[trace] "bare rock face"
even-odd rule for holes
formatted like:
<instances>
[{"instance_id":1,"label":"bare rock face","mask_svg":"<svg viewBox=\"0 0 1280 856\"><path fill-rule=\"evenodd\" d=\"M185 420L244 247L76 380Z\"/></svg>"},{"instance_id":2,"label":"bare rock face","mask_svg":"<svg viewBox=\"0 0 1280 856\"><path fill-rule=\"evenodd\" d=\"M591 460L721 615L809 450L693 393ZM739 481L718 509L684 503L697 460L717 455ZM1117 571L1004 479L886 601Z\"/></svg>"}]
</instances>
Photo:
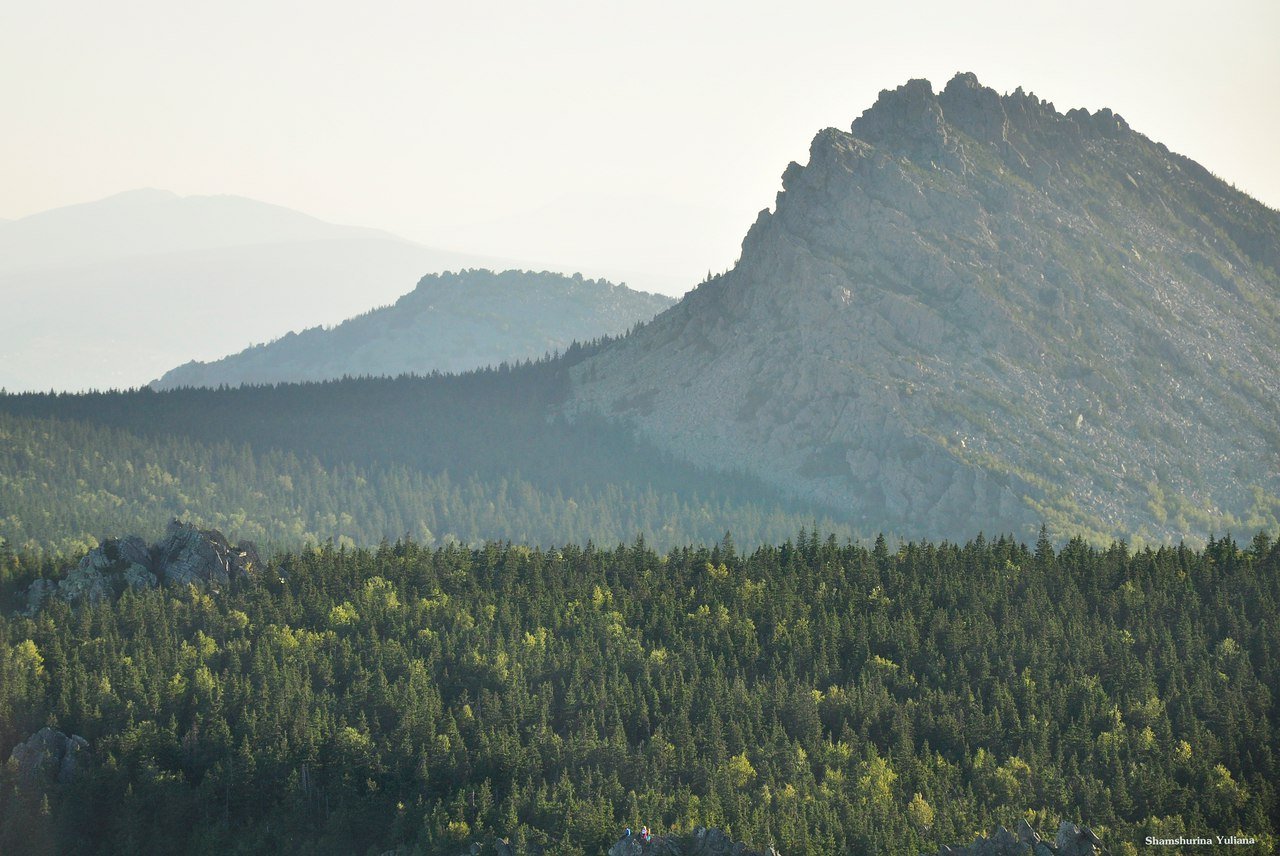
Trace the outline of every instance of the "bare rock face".
<instances>
[{"instance_id":1,"label":"bare rock face","mask_svg":"<svg viewBox=\"0 0 1280 856\"><path fill-rule=\"evenodd\" d=\"M679 457L705 467L746 472L867 527L909 536L964 538L993 527L1033 537L1043 521L1053 534L1173 540L1280 514L1280 215L1221 182L1198 165L1134 131L1111 110L1067 112L1021 90L1001 95L962 73L939 92L920 79L886 92L846 130L828 128L814 136L807 165L788 165L775 209L760 212L733 270L705 282L653 322L574 367L567 412L608 416Z\"/></svg>"},{"instance_id":2,"label":"bare rock face","mask_svg":"<svg viewBox=\"0 0 1280 856\"><path fill-rule=\"evenodd\" d=\"M68 736L62 732L46 726L12 750L11 758L18 766L19 781L28 787L40 787L54 784L69 784L92 763L92 754L85 739L77 735Z\"/></svg>"},{"instance_id":3,"label":"bare rock face","mask_svg":"<svg viewBox=\"0 0 1280 856\"><path fill-rule=\"evenodd\" d=\"M165 583L169 585L200 585L223 586L239 575L251 573L260 564L255 545L247 542L239 546L231 545L218 530L201 530L193 525L174 520L167 527L164 538L156 547L158 565Z\"/></svg>"},{"instance_id":4,"label":"bare rock face","mask_svg":"<svg viewBox=\"0 0 1280 856\"><path fill-rule=\"evenodd\" d=\"M243 575L251 575L263 564L252 541L233 545L217 530L202 530L190 524L172 520L161 541L151 547L137 535L104 540L100 546L91 551L61 581L38 579L28 588L26 614L34 615L53 595L72 604L93 603L118 595L127 589L137 591L156 587L162 582L167 585L194 585L216 589Z\"/></svg>"},{"instance_id":5,"label":"bare rock face","mask_svg":"<svg viewBox=\"0 0 1280 856\"><path fill-rule=\"evenodd\" d=\"M763 850L753 849L741 842L734 842L720 830L697 827L689 836L655 836L648 842L644 842L634 833L629 837L623 837L609 849L608 856L780 856L774 848L768 847Z\"/></svg>"}]
</instances>

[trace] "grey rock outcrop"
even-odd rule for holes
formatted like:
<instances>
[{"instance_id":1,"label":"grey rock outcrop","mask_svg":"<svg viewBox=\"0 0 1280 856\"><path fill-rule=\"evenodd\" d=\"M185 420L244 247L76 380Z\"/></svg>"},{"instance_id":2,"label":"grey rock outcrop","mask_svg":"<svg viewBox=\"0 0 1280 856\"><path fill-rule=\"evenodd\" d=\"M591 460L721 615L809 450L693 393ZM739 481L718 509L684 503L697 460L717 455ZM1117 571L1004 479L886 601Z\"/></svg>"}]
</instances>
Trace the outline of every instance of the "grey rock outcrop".
<instances>
[{"instance_id":1,"label":"grey rock outcrop","mask_svg":"<svg viewBox=\"0 0 1280 856\"><path fill-rule=\"evenodd\" d=\"M17 764L19 782L28 787L40 787L55 784L68 784L74 781L93 761L86 739L77 735L68 736L62 732L46 726L13 749L10 758Z\"/></svg>"},{"instance_id":2,"label":"grey rock outcrop","mask_svg":"<svg viewBox=\"0 0 1280 856\"><path fill-rule=\"evenodd\" d=\"M120 539L107 539L89 553L59 581L41 579L34 582L27 591L27 612L34 615L51 595L72 603L94 603L108 598L127 588L137 590L154 587L157 583L151 552L144 540L134 534Z\"/></svg>"},{"instance_id":3,"label":"grey rock outcrop","mask_svg":"<svg viewBox=\"0 0 1280 856\"><path fill-rule=\"evenodd\" d=\"M1064 820L1061 824L1056 836L1055 841L1057 852L1063 856L1089 856L1101 849L1101 841L1089 828L1083 828Z\"/></svg>"},{"instance_id":4,"label":"grey rock outcrop","mask_svg":"<svg viewBox=\"0 0 1280 856\"><path fill-rule=\"evenodd\" d=\"M636 835L619 839L608 851L608 856L780 856L772 846L761 849L754 849L741 842L734 842L721 830L697 827L689 836L655 836L648 842L644 842Z\"/></svg>"},{"instance_id":5,"label":"grey rock outcrop","mask_svg":"<svg viewBox=\"0 0 1280 856\"><path fill-rule=\"evenodd\" d=\"M105 540L88 554L60 580L39 579L33 582L26 592L26 614L33 615L53 596L73 604L98 602L129 590L144 590L160 585L195 585L219 588L239 576L253 574L262 564L255 545L248 541L233 546L218 530L202 530L191 524L172 520L159 543L149 546L137 535Z\"/></svg>"},{"instance_id":6,"label":"grey rock outcrop","mask_svg":"<svg viewBox=\"0 0 1280 856\"><path fill-rule=\"evenodd\" d=\"M1053 846L1043 841L1024 818L1018 824L1016 834L999 825L988 837L979 837L972 844L965 846L942 845L937 852L937 856L1089 856L1102 852L1100 839L1089 829L1079 827L1067 821L1062 821Z\"/></svg>"},{"instance_id":7,"label":"grey rock outcrop","mask_svg":"<svg viewBox=\"0 0 1280 856\"><path fill-rule=\"evenodd\" d=\"M886 92L846 130L828 128L814 136L807 165L788 165L775 209L763 211L745 237L735 268L704 283L656 320L572 368L573 389L565 412L608 416L683 460L705 467L746 472L866 527L908 536L963 538L994 529L1033 537L1043 521L1053 535L1188 540L1279 511L1280 475L1280 215L1142 135L1109 110L1058 112L1052 104L1019 90L1002 96L962 73L938 93L923 79Z\"/></svg>"},{"instance_id":8,"label":"grey rock outcrop","mask_svg":"<svg viewBox=\"0 0 1280 856\"><path fill-rule=\"evenodd\" d=\"M157 564L164 582L169 585L185 585L189 584L223 586L240 574L249 574L261 564L255 546L248 542L232 546L218 530L201 530L191 524L174 520L168 525L164 537L156 547Z\"/></svg>"}]
</instances>

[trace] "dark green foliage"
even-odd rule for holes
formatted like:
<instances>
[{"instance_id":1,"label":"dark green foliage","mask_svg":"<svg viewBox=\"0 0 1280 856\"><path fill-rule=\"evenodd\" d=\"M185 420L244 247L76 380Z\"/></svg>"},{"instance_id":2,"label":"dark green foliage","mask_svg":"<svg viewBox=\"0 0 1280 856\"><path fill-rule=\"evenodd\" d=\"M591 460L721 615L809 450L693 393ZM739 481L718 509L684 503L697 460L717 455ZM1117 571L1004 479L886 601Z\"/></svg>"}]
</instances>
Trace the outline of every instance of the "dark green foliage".
<instances>
[{"instance_id":1,"label":"dark green foliage","mask_svg":"<svg viewBox=\"0 0 1280 856\"><path fill-rule=\"evenodd\" d=\"M628 432L588 417L570 423L552 414L563 397L566 370L595 346L574 346L563 358L455 376L407 377L236 389L114 392L79 395L0 395L0 536L29 551L50 551L70 557L107 533L156 532L174 515L270 547L296 547L329 539L368 546L408 534L422 543L452 539L475 544L491 538L546 545L564 542L626 543L641 533L660 547L714 540L729 526L748 544L779 541L803 525L817 525L846 537L856 534L825 509L793 504L753 479L709 473L678 462L632 439Z\"/></svg>"},{"instance_id":2,"label":"dark green foliage","mask_svg":"<svg viewBox=\"0 0 1280 856\"><path fill-rule=\"evenodd\" d=\"M257 580L217 595L156 589L74 612L56 602L35 618L0 617L0 752L47 723L89 739L98 764L78 783L22 791L0 776L0 852L380 852L399 845L450 856L499 834L558 853L601 853L622 827L649 823L661 832L702 822L794 854L916 852L1031 813L1036 826L1083 817L1119 853L1145 835L1196 830L1275 836L1277 701L1280 681L1280 551L1263 535L1244 551L1225 538L1198 552L1178 547L1132 554L1122 543L1102 552L1076 540L1057 553L1045 540L1033 550L1003 538L966 544L846 545L805 534L741 557L731 543L658 555L641 542L616 549L387 545L371 551L322 548L279 556Z\"/></svg>"}]
</instances>

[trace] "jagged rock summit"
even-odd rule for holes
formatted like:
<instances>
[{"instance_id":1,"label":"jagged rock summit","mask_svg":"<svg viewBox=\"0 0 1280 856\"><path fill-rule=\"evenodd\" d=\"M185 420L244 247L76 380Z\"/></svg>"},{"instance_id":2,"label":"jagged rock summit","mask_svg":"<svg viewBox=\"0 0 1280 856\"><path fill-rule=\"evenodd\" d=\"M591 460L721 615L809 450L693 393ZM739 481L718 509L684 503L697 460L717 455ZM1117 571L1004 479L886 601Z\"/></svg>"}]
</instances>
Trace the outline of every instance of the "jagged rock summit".
<instances>
[{"instance_id":1,"label":"jagged rock summit","mask_svg":"<svg viewBox=\"0 0 1280 856\"><path fill-rule=\"evenodd\" d=\"M741 842L735 842L720 830L697 827L688 835L653 836L650 841L644 842L636 835L620 838L608 851L608 856L781 856L774 848L754 849Z\"/></svg>"},{"instance_id":2,"label":"jagged rock summit","mask_svg":"<svg viewBox=\"0 0 1280 856\"><path fill-rule=\"evenodd\" d=\"M155 389L328 380L351 376L385 376L457 372L539 357L568 348L573 342L623 334L634 325L647 321L673 303L670 297L637 291L605 281L545 272L469 270L422 277L416 288L393 303L350 319L330 329L315 327L208 363L191 362L170 371L152 384Z\"/></svg>"},{"instance_id":3,"label":"jagged rock summit","mask_svg":"<svg viewBox=\"0 0 1280 856\"><path fill-rule=\"evenodd\" d=\"M175 519L169 523L161 540L150 546L138 535L106 539L89 553L60 580L38 579L26 590L27 613L35 615L48 598L55 596L70 603L94 603L129 589L138 590L155 587L160 583L179 586L192 585L220 588L238 576L253 574L262 564L255 545L247 541L234 546L217 530L206 530Z\"/></svg>"},{"instance_id":4,"label":"jagged rock summit","mask_svg":"<svg viewBox=\"0 0 1280 856\"><path fill-rule=\"evenodd\" d=\"M575 368L571 412L603 412L692 463L752 473L796 495L828 505L868 527L915 537L967 537L982 528L1031 535L1045 521L1053 534L1174 540L1220 530L1278 525L1280 499L1280 215L1214 177L1201 166L1136 132L1112 110L1058 112L1053 105L1021 90L1003 96L961 73L940 92L921 79L887 91L845 131L829 128L815 135L807 165L789 164L774 210L760 212L733 270L708 280L652 323Z\"/></svg>"}]
</instances>

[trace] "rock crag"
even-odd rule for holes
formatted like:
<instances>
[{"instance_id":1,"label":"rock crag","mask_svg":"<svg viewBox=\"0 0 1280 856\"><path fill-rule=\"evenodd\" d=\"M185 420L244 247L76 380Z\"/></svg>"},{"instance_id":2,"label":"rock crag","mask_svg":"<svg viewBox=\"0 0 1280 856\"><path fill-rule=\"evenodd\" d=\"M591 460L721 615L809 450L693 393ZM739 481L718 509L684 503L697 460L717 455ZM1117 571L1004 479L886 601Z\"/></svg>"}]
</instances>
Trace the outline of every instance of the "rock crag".
<instances>
[{"instance_id":1,"label":"rock crag","mask_svg":"<svg viewBox=\"0 0 1280 856\"><path fill-rule=\"evenodd\" d=\"M68 736L62 732L47 726L13 748L10 758L17 768L19 782L26 787L37 788L55 784L68 784L74 781L81 772L91 765L93 760L88 743L84 738L77 735Z\"/></svg>"},{"instance_id":2,"label":"rock crag","mask_svg":"<svg viewBox=\"0 0 1280 856\"><path fill-rule=\"evenodd\" d=\"M149 546L137 535L107 539L89 553L60 580L40 579L28 587L26 613L34 615L50 597L57 597L70 603L95 603L128 590L142 590L162 584L174 586L193 585L216 588L226 585L239 576L252 574L263 564L252 541L233 546L218 530L205 530L175 519L167 526L163 539Z\"/></svg>"}]
</instances>

